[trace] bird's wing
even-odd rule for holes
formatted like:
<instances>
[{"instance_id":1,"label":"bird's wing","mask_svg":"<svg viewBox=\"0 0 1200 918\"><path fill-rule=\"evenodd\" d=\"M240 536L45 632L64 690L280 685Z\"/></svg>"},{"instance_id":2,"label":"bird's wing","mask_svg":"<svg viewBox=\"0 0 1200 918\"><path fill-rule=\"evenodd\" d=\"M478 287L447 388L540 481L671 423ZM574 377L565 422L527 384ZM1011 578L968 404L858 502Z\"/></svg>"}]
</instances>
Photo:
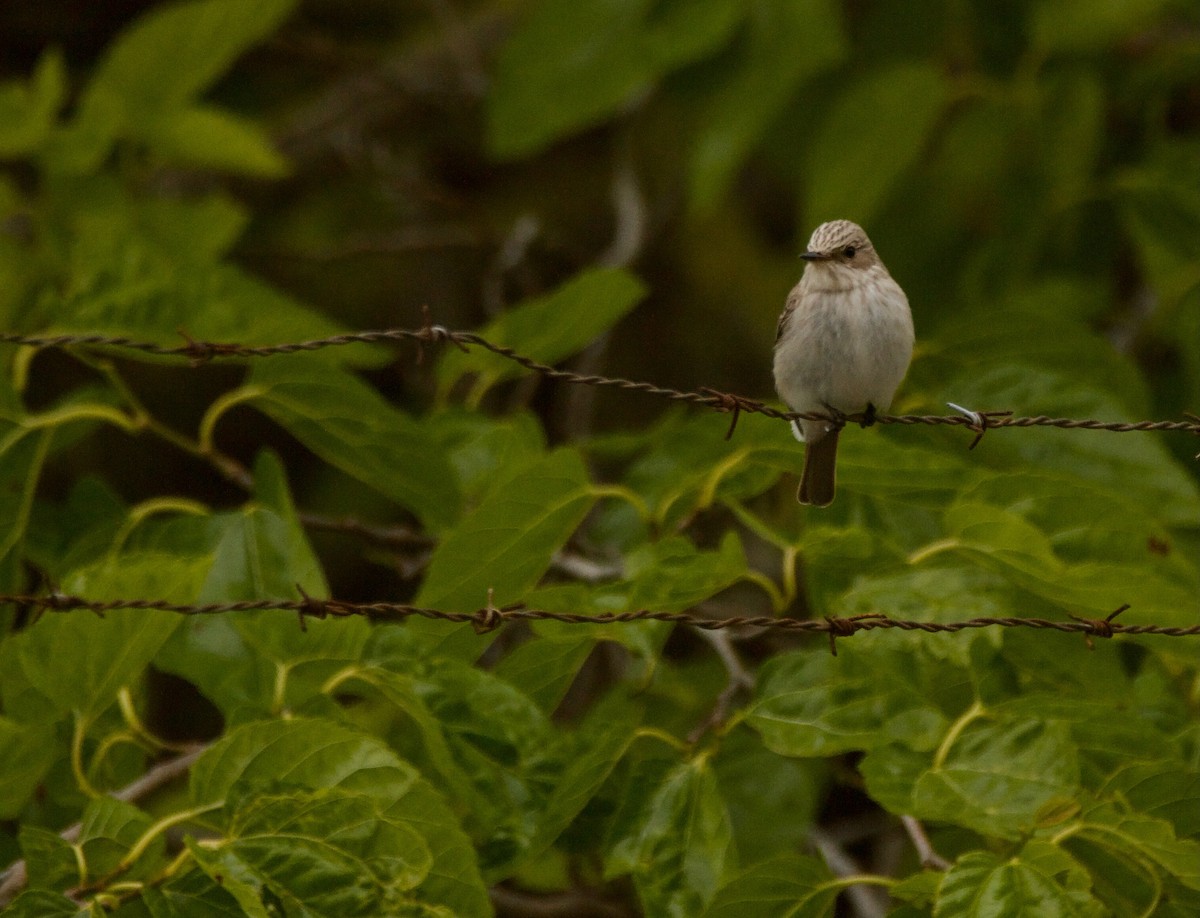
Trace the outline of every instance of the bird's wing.
<instances>
[{"instance_id":1,"label":"bird's wing","mask_svg":"<svg viewBox=\"0 0 1200 918\"><path fill-rule=\"evenodd\" d=\"M790 292L783 310L778 321L776 343L782 338L787 321L796 308L800 298L798 286Z\"/></svg>"}]
</instances>

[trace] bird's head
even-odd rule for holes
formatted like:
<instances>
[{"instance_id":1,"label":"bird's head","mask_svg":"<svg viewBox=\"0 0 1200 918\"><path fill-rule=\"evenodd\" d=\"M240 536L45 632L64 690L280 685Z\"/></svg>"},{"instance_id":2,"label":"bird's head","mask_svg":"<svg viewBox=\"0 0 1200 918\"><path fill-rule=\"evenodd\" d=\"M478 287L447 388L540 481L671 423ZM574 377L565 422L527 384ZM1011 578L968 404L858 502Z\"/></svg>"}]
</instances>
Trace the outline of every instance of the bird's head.
<instances>
[{"instance_id":1,"label":"bird's head","mask_svg":"<svg viewBox=\"0 0 1200 918\"><path fill-rule=\"evenodd\" d=\"M847 220L837 220L821 224L815 229L810 239L806 251L799 256L814 266L823 266L836 270L866 270L882 264L864 230L856 224Z\"/></svg>"}]
</instances>

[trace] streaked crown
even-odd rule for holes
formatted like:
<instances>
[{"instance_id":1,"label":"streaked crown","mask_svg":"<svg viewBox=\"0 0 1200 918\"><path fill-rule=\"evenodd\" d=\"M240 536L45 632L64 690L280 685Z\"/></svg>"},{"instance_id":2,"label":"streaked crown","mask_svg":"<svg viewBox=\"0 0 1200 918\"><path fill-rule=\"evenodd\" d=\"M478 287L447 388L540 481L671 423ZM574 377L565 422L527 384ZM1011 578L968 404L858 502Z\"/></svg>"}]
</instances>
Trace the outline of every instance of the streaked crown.
<instances>
[{"instance_id":1,"label":"streaked crown","mask_svg":"<svg viewBox=\"0 0 1200 918\"><path fill-rule=\"evenodd\" d=\"M807 246L809 251L828 254L837 249L850 245L860 248L872 246L865 232L860 226L850 220L836 220L821 224L814 231Z\"/></svg>"}]
</instances>

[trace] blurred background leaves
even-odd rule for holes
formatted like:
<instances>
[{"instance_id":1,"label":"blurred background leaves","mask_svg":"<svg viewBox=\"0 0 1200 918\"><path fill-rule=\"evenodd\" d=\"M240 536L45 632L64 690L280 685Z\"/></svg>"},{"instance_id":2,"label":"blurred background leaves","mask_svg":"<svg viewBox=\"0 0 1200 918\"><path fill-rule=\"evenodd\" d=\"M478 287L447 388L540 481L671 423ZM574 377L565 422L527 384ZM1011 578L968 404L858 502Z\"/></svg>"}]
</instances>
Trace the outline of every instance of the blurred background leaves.
<instances>
[{"instance_id":1,"label":"blurred background leaves","mask_svg":"<svg viewBox=\"0 0 1200 918\"><path fill-rule=\"evenodd\" d=\"M4 329L277 343L359 328L437 324L475 329L540 359L677 388L708 386L768 400L775 323L812 227L832 217L862 221L913 304L919 349L896 409L941 412L945 404L1111 420L1169 417L1200 408L1200 9L1186 0L841 2L820 0L202 0L185 4L65 1L0 6L0 324ZM992 431L971 454L963 431L917 428L846 432L838 502L827 512L800 511L791 498L801 453L781 423L748 416L727 443L725 418L667 409L651 398L546 383L482 355L355 348L196 371L147 356L6 350L0 397L0 575L6 587L58 584L96 595L151 593L238 599L316 584L345 599L414 598L469 611L494 596L573 612L695 608L710 614L897 615L939 622L976 615L1102 615L1128 599L1127 621L1195 622L1200 508L1194 441L1182 435ZM1081 901L1111 855L1143 864L1146 882L1095 891L1114 911L1163 887L1194 904L1195 804L1195 652L1185 646L1040 644L1028 635L860 635L844 655L757 634L736 642L748 669L767 659L755 701L707 744L713 696L740 685L738 655L657 623L581 633L543 622L514 642L446 627L267 629L256 618L161 623L118 667L130 620L58 617L44 627L6 610L0 735L17 776L2 809L49 826L75 819L83 786L116 787L141 773L147 754L117 740L114 696L153 662L204 694L200 734L291 711L370 726L435 778L466 788L492 808L452 814L432 787L414 785L448 840L395 884L477 915L488 911L477 859L490 883L548 848L609 858L582 871L589 883L627 875L648 908L694 913L715 896L718 912L776 881L762 833L796 844L805 826L771 824L744 764L754 760L804 823L853 810L912 812L950 827L937 841L958 863L942 885L946 907L995 877L1065 875L1046 900ZM782 897L830 906L825 870L804 859ZM349 664L382 706L365 711L334 690ZM1064 822L1005 868L988 848ZM409 783L409 767L373 740L368 752ZM535 877L553 888L579 879L554 861ZM28 738L57 743L58 761L19 753ZM300 747L324 727L275 721ZM366 812L402 798L336 797ZM84 707L61 673L88 673ZM321 779L278 798L305 807ZM915 883L895 896L921 905L934 891ZM380 545L361 538L363 526L390 527ZM257 753L254 728L227 734ZM967 780L970 807L948 789Z\"/></svg>"}]
</instances>

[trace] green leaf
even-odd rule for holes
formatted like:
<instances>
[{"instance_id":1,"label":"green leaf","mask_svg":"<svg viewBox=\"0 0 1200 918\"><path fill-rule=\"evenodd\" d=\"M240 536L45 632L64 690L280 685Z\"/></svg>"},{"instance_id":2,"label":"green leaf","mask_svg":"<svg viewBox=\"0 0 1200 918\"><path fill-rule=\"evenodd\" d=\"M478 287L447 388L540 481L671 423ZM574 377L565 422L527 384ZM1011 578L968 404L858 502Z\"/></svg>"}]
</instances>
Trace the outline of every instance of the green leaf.
<instances>
[{"instance_id":1,"label":"green leaf","mask_svg":"<svg viewBox=\"0 0 1200 918\"><path fill-rule=\"evenodd\" d=\"M156 246L179 264L196 265L212 264L227 254L237 241L250 218L247 209L239 202L224 194L214 193L203 197L185 200L158 198L137 201L136 219L139 230L152 238ZM310 313L312 318L321 321L320 317Z\"/></svg>"},{"instance_id":2,"label":"green leaf","mask_svg":"<svg viewBox=\"0 0 1200 918\"><path fill-rule=\"evenodd\" d=\"M528 465L503 482L499 482L477 508L449 532L434 551L425 580L415 602L420 605L445 611L470 612L485 606L491 589L497 606L521 600L546 571L553 557L579 525L595 500L582 460L577 452L564 447ZM481 643L468 626L450 626L440 622L410 621L408 626L439 643L437 653L468 656L481 650Z\"/></svg>"},{"instance_id":3,"label":"green leaf","mask_svg":"<svg viewBox=\"0 0 1200 918\"><path fill-rule=\"evenodd\" d=\"M610 641L625 647L649 667L653 667L672 628L669 623L652 621L617 622L589 624L585 628L565 622L541 621L535 624L535 632L551 641L570 644L584 637L590 642ZM631 603L630 595L632 586L629 581L619 581L587 588L580 584L560 583L540 587L529 595L527 603L532 607L565 614L607 615L637 610ZM653 557L653 552L646 552L642 558Z\"/></svg>"},{"instance_id":4,"label":"green leaf","mask_svg":"<svg viewBox=\"0 0 1200 918\"><path fill-rule=\"evenodd\" d=\"M66 72L61 52L51 49L43 52L29 81L8 81L0 85L0 157L11 159L34 152L42 145L49 133L66 96Z\"/></svg>"},{"instance_id":5,"label":"green leaf","mask_svg":"<svg viewBox=\"0 0 1200 918\"><path fill-rule=\"evenodd\" d=\"M1079 791L1079 765L1068 727L1060 721L992 718L974 719L968 713L946 738L932 761L895 755L895 747L878 746L863 760L861 768L872 796L890 810L968 827L989 837L1015 838L1035 827L1039 809L1052 799L1073 797Z\"/></svg>"},{"instance_id":6,"label":"green leaf","mask_svg":"<svg viewBox=\"0 0 1200 918\"><path fill-rule=\"evenodd\" d=\"M254 405L282 426L319 457L413 511L431 526L444 527L456 517L460 502L456 481L444 450L437 445L418 422L385 401L376 391L351 373L333 368L323 361L279 357L256 362L249 381Z\"/></svg>"},{"instance_id":7,"label":"green leaf","mask_svg":"<svg viewBox=\"0 0 1200 918\"><path fill-rule=\"evenodd\" d=\"M982 443L980 459L1010 473L1047 470L1103 487L1157 511L1165 523L1189 526L1200 514L1200 488L1168 452L1161 438L1132 434L1038 428L1019 433L1015 431L996 431L1001 435ZM1047 414L1053 417L1095 418L1117 422L1138 420L1112 397L1064 375L1025 365L1010 364L982 370L977 367L954 381L954 400L981 410L1001 406L1023 415Z\"/></svg>"},{"instance_id":8,"label":"green leaf","mask_svg":"<svg viewBox=\"0 0 1200 918\"><path fill-rule=\"evenodd\" d=\"M5 716L0 716L0 819L15 819L28 802L45 775L64 751L56 741L55 730L47 724L22 723Z\"/></svg>"},{"instance_id":9,"label":"green leaf","mask_svg":"<svg viewBox=\"0 0 1200 918\"><path fill-rule=\"evenodd\" d=\"M143 217L145 227L133 227L108 213L87 222L75 240L74 284L65 295L47 294L52 320L46 331L107 334L181 345L180 328L197 340L264 345L326 336L343 330L338 325L233 266L188 263L174 254L181 241L196 244L196 256L229 239L228 221L221 214L193 213L192 219L209 218L199 226L198 238L182 232L162 233L158 213ZM121 356L151 362L165 359L126 350ZM361 362L361 358L346 349L339 357ZM141 234L163 233L161 239L152 241Z\"/></svg>"},{"instance_id":10,"label":"green leaf","mask_svg":"<svg viewBox=\"0 0 1200 918\"><path fill-rule=\"evenodd\" d=\"M1051 208L1065 210L1079 203L1095 188L1094 174L1105 127L1105 95L1099 74L1083 68L1040 79L1042 128L1038 131L1038 140L1043 146L1039 159L1045 172L1047 187L1051 197L1047 204Z\"/></svg>"},{"instance_id":11,"label":"green leaf","mask_svg":"<svg viewBox=\"0 0 1200 918\"><path fill-rule=\"evenodd\" d=\"M18 834L22 855L25 859L29 888L34 889L55 889L72 888L81 882L80 863L72 844L57 833L36 825L26 824L20 827Z\"/></svg>"},{"instance_id":12,"label":"green leaf","mask_svg":"<svg viewBox=\"0 0 1200 918\"><path fill-rule=\"evenodd\" d=\"M1197 229L1200 225L1200 191L1195 186L1196 160L1191 147L1175 148L1164 144L1156 160L1121 171L1113 180L1123 225L1135 248L1139 264L1149 284L1169 309L1200 289L1200 269L1197 265L1197 254L1200 250ZM1164 330L1173 331L1172 323L1164 323Z\"/></svg>"},{"instance_id":13,"label":"green leaf","mask_svg":"<svg viewBox=\"0 0 1200 918\"><path fill-rule=\"evenodd\" d=\"M865 750L899 741L919 749L932 748L946 727L945 715L931 704L924 675L908 656L889 652L868 653L856 644L854 651L834 657L825 649L776 656L763 667L757 680L756 699L747 711L747 722L762 735L765 746L776 753L794 756L826 756L853 750Z\"/></svg>"},{"instance_id":14,"label":"green leaf","mask_svg":"<svg viewBox=\"0 0 1200 918\"><path fill-rule=\"evenodd\" d=\"M250 851L266 860L276 852L275 862L261 872L249 864L229 845L214 849L198 846L190 837L186 842L191 857L213 882L232 895L248 918L271 918L271 911L298 912L301 904L294 899L297 892L311 894L315 908L309 913L319 916L331 916L335 914L366 915L376 902L364 877L354 875L352 865L331 853L322 859L323 851L312 851L310 846L297 844L291 851ZM319 884L318 888L298 888L297 877L315 877ZM275 878L270 867L281 867L285 875Z\"/></svg>"},{"instance_id":15,"label":"green leaf","mask_svg":"<svg viewBox=\"0 0 1200 918\"><path fill-rule=\"evenodd\" d=\"M424 840L434 860L428 875L416 890L416 899L449 908L456 916L484 918L492 914L473 846L442 797L410 767L379 741L328 720L262 721L233 728L206 752L191 770L191 794L193 805L212 805L230 800L251 799L258 791L287 785L315 790L337 786L379 800L380 817L414 829Z\"/></svg>"},{"instance_id":16,"label":"green leaf","mask_svg":"<svg viewBox=\"0 0 1200 918\"><path fill-rule=\"evenodd\" d=\"M89 86L89 93L110 92L129 101L131 106L147 110L171 108L197 96L218 79L244 51L274 31L292 10L293 0L264 0L249 6L234 0L194 0L150 10L124 31L108 49Z\"/></svg>"},{"instance_id":17,"label":"green leaf","mask_svg":"<svg viewBox=\"0 0 1200 918\"><path fill-rule=\"evenodd\" d=\"M1066 416L1058 399L1065 389L1075 401L1085 390L1090 397L1098 390L1110 401L1117 398L1123 411L1141 416L1151 408L1147 384L1135 364L1115 351L1111 342L1084 323L1079 313L1107 300L1107 290L1089 287L1086 279L1055 278L1014 291L998 304L994 296L976 308L964 310L942 323L929 357L918 364L923 377L934 380L957 401L969 397L981 401L961 402L979 410L1009 409L1021 414L1033 414L1035 405L1053 416ZM988 367L982 368L974 354L989 354ZM1028 368L1035 368L1031 380L1023 378ZM1026 334L1013 336L1011 328L1021 328ZM988 443L987 458L996 445Z\"/></svg>"},{"instance_id":18,"label":"green leaf","mask_svg":"<svg viewBox=\"0 0 1200 918\"><path fill-rule=\"evenodd\" d=\"M1119 795L1138 811L1154 818L1168 820L1174 827L1179 838L1200 837L1200 772L1166 758L1156 761L1132 764L1115 773L1098 792L1101 797Z\"/></svg>"},{"instance_id":19,"label":"green leaf","mask_svg":"<svg viewBox=\"0 0 1200 918\"><path fill-rule=\"evenodd\" d=\"M994 569L1001 570L1013 577L1029 583L1050 581L1057 583L1065 567L1055 554L1049 538L1040 530L1017 514L980 504L963 501L955 504L946 511L945 520L947 531L960 550L969 552Z\"/></svg>"},{"instance_id":20,"label":"green leaf","mask_svg":"<svg viewBox=\"0 0 1200 918\"><path fill-rule=\"evenodd\" d=\"M6 411L0 421L0 524L0 584L9 590L16 586L29 520L34 504L35 493L47 455L54 437L54 427L48 427L40 431L22 429L15 414ZM7 384L0 384L4 389L8 389Z\"/></svg>"},{"instance_id":21,"label":"green leaf","mask_svg":"<svg viewBox=\"0 0 1200 918\"><path fill-rule=\"evenodd\" d=\"M249 5L236 0L193 0L154 8L134 22L109 47L83 93L76 118L59 154L58 164L73 171L89 171L97 167L115 136L153 134L160 120L181 109L214 83L246 49L274 31L292 10L295 0L267 0Z\"/></svg>"},{"instance_id":22,"label":"green leaf","mask_svg":"<svg viewBox=\"0 0 1200 918\"><path fill-rule=\"evenodd\" d=\"M195 763L190 774L190 792L194 806L205 806L224 803L236 784L246 787L276 784L310 788L339 787L374 792L383 802L390 802L403 794L417 779L416 771L403 763L378 740L355 733L343 726L328 721L295 719L290 721L267 721L244 725L228 732Z\"/></svg>"},{"instance_id":23,"label":"green leaf","mask_svg":"<svg viewBox=\"0 0 1200 918\"><path fill-rule=\"evenodd\" d=\"M1191 890L1200 890L1200 841L1177 838L1173 827L1166 820L1126 811L1117 805L1102 803L1086 810L1076 823L1062 827L1062 846L1094 873L1104 873L1109 863L1124 861L1130 864L1149 868Z\"/></svg>"},{"instance_id":24,"label":"green leaf","mask_svg":"<svg viewBox=\"0 0 1200 918\"><path fill-rule=\"evenodd\" d=\"M999 576L982 569L943 561L929 561L917 568L905 568L898 571L884 569L857 577L852 587L841 594L830 611L839 618L875 613L902 620L948 622L979 617L1003 617L1013 613L1014 590ZM971 664L971 647L974 642L981 641L996 646L1002 641L996 629L977 629L951 634L915 633L910 640L902 633L893 631L888 640L919 644L927 652L958 666L967 667Z\"/></svg>"},{"instance_id":25,"label":"green leaf","mask_svg":"<svg viewBox=\"0 0 1200 918\"><path fill-rule=\"evenodd\" d=\"M385 817L401 821L413 827L421 833L433 856L433 864L426 879L417 890L419 900L444 908L449 914L440 912L428 918L490 918L494 913L479 868L476 852L469 837L464 833L446 802L428 782L420 780L384 812Z\"/></svg>"},{"instance_id":26,"label":"green leaf","mask_svg":"<svg viewBox=\"0 0 1200 918\"><path fill-rule=\"evenodd\" d=\"M845 57L846 50L839 7L830 0L770 0L750 4L746 47L734 70L702 113L700 132L690 151L689 179L695 203L704 208L716 202L723 194L738 167L805 82Z\"/></svg>"},{"instance_id":27,"label":"green leaf","mask_svg":"<svg viewBox=\"0 0 1200 918\"><path fill-rule=\"evenodd\" d=\"M290 791L274 793L256 793L242 801L233 815L229 831L234 840L231 848L253 867L263 862L264 851L271 857L280 857L273 842L290 842L335 851L353 860L354 874L373 877L385 890L411 890L420 884L432 865L432 857L422 837L408 825L388 819L379 811L378 802L364 794L335 789L323 789L312 791Z\"/></svg>"},{"instance_id":28,"label":"green leaf","mask_svg":"<svg viewBox=\"0 0 1200 918\"><path fill-rule=\"evenodd\" d=\"M547 716L516 688L488 673L458 661L441 660L423 670L414 682L415 690L436 720L456 761L476 787L470 795L472 821L487 839L479 848L480 863L486 877L493 880L508 875L513 862L523 857L535 829L529 812L541 809L541 802L549 795L552 778L564 766Z\"/></svg>"},{"instance_id":29,"label":"green leaf","mask_svg":"<svg viewBox=\"0 0 1200 918\"><path fill-rule=\"evenodd\" d=\"M365 617L305 619L302 627L295 614L273 609L189 617L156 659L156 666L186 678L232 719L266 715L284 706L296 709L321 692L321 684L343 666L358 659L371 629ZM297 586L316 598L329 594L324 575L296 515L279 462L271 453L261 454L255 468L256 490L265 507L257 504L208 520L206 530L211 543L209 570L196 601L217 603L242 600L298 598Z\"/></svg>"},{"instance_id":30,"label":"green leaf","mask_svg":"<svg viewBox=\"0 0 1200 918\"><path fill-rule=\"evenodd\" d=\"M93 880L108 876L125 866L125 860L133 848L152 825L152 818L133 805L108 797L101 797L90 802L84 812L79 837L75 843L80 860L86 867L86 878ZM143 850L127 875L129 879L146 877L154 870L162 867L166 849L165 839L160 835Z\"/></svg>"},{"instance_id":31,"label":"green leaf","mask_svg":"<svg viewBox=\"0 0 1200 918\"><path fill-rule=\"evenodd\" d=\"M643 906L648 914L681 915L700 914L712 900L724 876L731 845L729 818L712 772L702 758L676 765L667 773L648 801L630 833L617 840L605 862L605 877L613 877L627 872L632 874Z\"/></svg>"},{"instance_id":32,"label":"green leaf","mask_svg":"<svg viewBox=\"0 0 1200 918\"><path fill-rule=\"evenodd\" d=\"M519 467L546 452L545 434L539 421L531 412L519 412L501 417L492 417L452 406L447 406L423 419L424 428L447 452L467 501L474 503L499 480L505 479Z\"/></svg>"},{"instance_id":33,"label":"green leaf","mask_svg":"<svg viewBox=\"0 0 1200 918\"><path fill-rule=\"evenodd\" d=\"M54 503L39 501L34 504L29 533L32 539L25 549L32 561L47 571L53 580L59 581L71 570L89 563L111 548L114 535L127 520L128 508L118 495L97 476L83 475L77 480L64 500Z\"/></svg>"},{"instance_id":34,"label":"green leaf","mask_svg":"<svg viewBox=\"0 0 1200 918\"><path fill-rule=\"evenodd\" d=\"M148 140L152 148L171 162L263 178L280 178L288 172L288 163L272 144L265 130L252 122L219 109L202 106L192 106L169 114L157 122Z\"/></svg>"},{"instance_id":35,"label":"green leaf","mask_svg":"<svg viewBox=\"0 0 1200 918\"><path fill-rule=\"evenodd\" d=\"M394 672L381 666L365 666L354 670L353 677L339 683L339 690L350 691L363 684L375 692L405 715L420 734L421 752L407 751L407 758L420 764L427 774L436 773L440 784L460 803L468 805L472 811L479 812L489 807L488 801L480 796L448 742L442 725L430 710L418 689L415 677L406 673ZM364 654L369 660L372 651L369 647Z\"/></svg>"},{"instance_id":36,"label":"green leaf","mask_svg":"<svg viewBox=\"0 0 1200 918\"><path fill-rule=\"evenodd\" d=\"M192 768L190 790L193 806L210 806L253 797L256 793L285 786L315 790L338 788L367 795L378 802L382 818L404 824L420 833L434 859L428 875L415 892L420 900L445 906L465 918L483 918L491 913L473 848L442 798L415 771L378 740L331 721L299 718L286 721L264 721L235 727L208 749Z\"/></svg>"},{"instance_id":37,"label":"green leaf","mask_svg":"<svg viewBox=\"0 0 1200 918\"><path fill-rule=\"evenodd\" d=\"M1032 19L1030 28L1032 43L1041 54L1099 52L1124 39L1128 39L1144 32L1169 11L1172 5L1168 0L1125 0L1119 3L1092 4L1087 0L1059 0L1055 4L1031 7Z\"/></svg>"},{"instance_id":38,"label":"green leaf","mask_svg":"<svg viewBox=\"0 0 1200 918\"><path fill-rule=\"evenodd\" d=\"M504 46L488 103L488 142L493 154L506 159L532 154L563 136L598 123L653 86L666 72L708 53L728 35L739 19L743 5L737 0L694 0L688 3L653 3L648 0L599 0L581 5L568 0L540 0Z\"/></svg>"},{"instance_id":39,"label":"green leaf","mask_svg":"<svg viewBox=\"0 0 1200 918\"><path fill-rule=\"evenodd\" d=\"M538 627L536 636L518 646L497 664L494 671L499 677L520 688L544 711L551 712L558 706L587 658L592 652L598 640L596 636L577 631L565 633L560 630L548 635L545 629ZM531 597L531 601L537 608L546 608L539 600Z\"/></svg>"},{"instance_id":40,"label":"green leaf","mask_svg":"<svg viewBox=\"0 0 1200 918\"><path fill-rule=\"evenodd\" d=\"M641 712L634 706L601 705L587 723L567 740L571 751L566 754L565 765L544 807L538 815L537 829L522 859L527 863L542 855L594 797L611 774L634 740Z\"/></svg>"},{"instance_id":41,"label":"green leaf","mask_svg":"<svg viewBox=\"0 0 1200 918\"><path fill-rule=\"evenodd\" d=\"M943 878L933 913L936 918L984 918L988 916L1033 914L1055 918L1073 918L1094 912L1082 909L1054 879L1018 857L1005 860L989 852L975 851L962 856Z\"/></svg>"},{"instance_id":42,"label":"green leaf","mask_svg":"<svg viewBox=\"0 0 1200 918\"><path fill-rule=\"evenodd\" d=\"M143 888L141 898L152 918L240 918L253 913L243 909L233 895L200 870L193 870L176 877L162 887L150 885Z\"/></svg>"},{"instance_id":43,"label":"green leaf","mask_svg":"<svg viewBox=\"0 0 1200 918\"><path fill-rule=\"evenodd\" d=\"M13 639L20 668L29 682L54 704L59 714L74 712L88 719L98 714L114 701L119 690L139 679L160 648L182 621L176 612L120 608L101 617L84 610L44 616L33 626ZM63 592L98 600L151 597L186 603L194 599L205 564L155 552L109 557L75 572L62 583ZM71 672L71 678L63 679L63 672Z\"/></svg>"},{"instance_id":44,"label":"green leaf","mask_svg":"<svg viewBox=\"0 0 1200 918\"><path fill-rule=\"evenodd\" d=\"M212 565L201 592L201 602L298 597L297 586L314 596L327 593L325 581L310 547L294 520L286 520L276 513L261 507L248 506L245 511L223 517L224 531L215 551Z\"/></svg>"},{"instance_id":45,"label":"green leaf","mask_svg":"<svg viewBox=\"0 0 1200 918\"><path fill-rule=\"evenodd\" d=\"M1109 613L1119 604L1114 597L1123 596L1131 577L1140 581L1138 602L1156 621L1184 623L1186 616L1178 615L1200 583L1195 569L1152 557L1143 562L1099 560L1068 565L1058 558L1048 537L1015 513L965 501L947 511L946 520L954 547L985 569L1003 575L1007 580L1052 605L1065 608L1076 614ZM1144 542L1136 550L1146 551Z\"/></svg>"},{"instance_id":46,"label":"green leaf","mask_svg":"<svg viewBox=\"0 0 1200 918\"><path fill-rule=\"evenodd\" d=\"M629 587L626 604L629 609L650 609L664 611L681 611L691 608L734 584L749 573L741 540L736 532L730 531L724 535L716 552L698 551L692 542L681 537L666 538L626 556Z\"/></svg>"},{"instance_id":47,"label":"green leaf","mask_svg":"<svg viewBox=\"0 0 1200 918\"><path fill-rule=\"evenodd\" d=\"M552 364L580 350L612 326L646 296L646 288L635 276L619 268L595 268L580 273L551 293L525 301L503 313L477 333L494 344L511 347L520 353L542 363ZM445 394L465 375L473 375L472 399L477 401L487 389L499 382L528 372L509 360L476 347L466 354L456 349L447 349L437 370L439 390Z\"/></svg>"},{"instance_id":48,"label":"green leaf","mask_svg":"<svg viewBox=\"0 0 1200 918\"><path fill-rule=\"evenodd\" d=\"M813 858L794 855L779 855L774 858L757 864L741 872L720 888L710 907L704 913L705 918L740 918L751 915L761 918L822 918L833 913L834 902L841 888L824 864Z\"/></svg>"},{"instance_id":49,"label":"green leaf","mask_svg":"<svg viewBox=\"0 0 1200 918\"><path fill-rule=\"evenodd\" d=\"M872 70L835 98L831 112L817 128L808 155L804 176L808 191L805 209L808 224L846 217L869 226L904 173L917 162L948 99L948 88L940 69L927 64L904 64Z\"/></svg>"},{"instance_id":50,"label":"green leaf","mask_svg":"<svg viewBox=\"0 0 1200 918\"><path fill-rule=\"evenodd\" d=\"M724 735L713 765L732 823L736 850L743 864L770 859L782 851L797 850L807 844L830 785L830 766L821 759L801 760L778 755L767 749L753 730L741 728Z\"/></svg>"},{"instance_id":51,"label":"green leaf","mask_svg":"<svg viewBox=\"0 0 1200 918\"><path fill-rule=\"evenodd\" d=\"M90 909L86 910L60 893L46 890L26 890L5 909L5 914L15 918L94 918L94 914Z\"/></svg>"}]
</instances>

